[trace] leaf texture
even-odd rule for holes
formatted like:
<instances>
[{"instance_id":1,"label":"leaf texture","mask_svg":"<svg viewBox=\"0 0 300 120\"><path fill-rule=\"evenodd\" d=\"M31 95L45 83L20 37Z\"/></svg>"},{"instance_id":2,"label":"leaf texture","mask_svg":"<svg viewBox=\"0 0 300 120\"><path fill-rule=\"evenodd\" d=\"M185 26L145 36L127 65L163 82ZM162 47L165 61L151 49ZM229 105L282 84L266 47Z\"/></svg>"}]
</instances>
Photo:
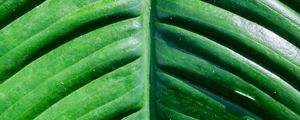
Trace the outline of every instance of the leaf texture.
<instances>
[{"instance_id":1,"label":"leaf texture","mask_svg":"<svg viewBox=\"0 0 300 120\"><path fill-rule=\"evenodd\" d=\"M124 119L145 120L152 119L193 120L197 119L210 120L300 120L300 18L297 0L293 4L289 1L265 0L40 0L36 1L26 0L0 0L0 120L55 120L76 119L89 120Z\"/></svg>"}]
</instances>

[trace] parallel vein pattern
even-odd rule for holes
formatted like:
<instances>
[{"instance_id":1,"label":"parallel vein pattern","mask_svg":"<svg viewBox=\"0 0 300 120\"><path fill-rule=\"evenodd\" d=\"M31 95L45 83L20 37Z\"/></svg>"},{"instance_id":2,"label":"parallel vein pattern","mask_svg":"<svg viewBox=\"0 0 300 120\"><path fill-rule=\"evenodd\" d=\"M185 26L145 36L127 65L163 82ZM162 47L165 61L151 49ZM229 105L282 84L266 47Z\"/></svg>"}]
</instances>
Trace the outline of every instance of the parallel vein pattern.
<instances>
[{"instance_id":1,"label":"parallel vein pattern","mask_svg":"<svg viewBox=\"0 0 300 120\"><path fill-rule=\"evenodd\" d=\"M157 0L157 15L159 23L156 24L157 31L155 36L156 60L158 68L166 72L166 74L179 77L179 81L192 81L192 85L200 86L213 92L221 97L238 104L241 107L250 110L240 116L248 116L254 119L300 119L300 92L299 94L300 66L299 61L300 51L298 47L297 38L299 30L299 23L297 13L287 14L291 16L285 17L281 16L278 18L294 22L286 22L283 27L278 21L273 22L274 26L266 26L269 30L253 22L243 18L230 12L214 6L215 2L207 0L210 4L197 0ZM157 108L166 111L171 114L167 117L162 115L164 119L180 118L189 119L188 117L199 119L245 119L234 116L227 118L210 117L220 115L202 115L196 116L195 114L200 113L192 109L181 109L182 104L188 104L184 106L193 108L197 102L185 103L187 101L176 102L170 104L168 99L162 96L172 96L180 100L183 93L174 94L174 91L178 92L189 84L176 84L166 83L157 87L157 95L165 94L157 98L159 106L165 106ZM221 0L215 3L226 8L231 7L237 9L229 3L247 6L248 2L226 1ZM280 26L284 31L288 31L294 36L293 38L285 36L283 38L273 32L279 33L280 31L271 31ZM265 9L279 3L265 2L257 0L256 2L265 4L259 9ZM165 87L169 88L176 87L180 90L166 91ZM215 106L216 110L222 112L223 108ZM158 75L158 82L162 81L160 75ZM202 113L210 110L203 110ZM198 90L198 95L202 92ZM273 14L271 10L269 15ZM278 12L276 14L283 14ZM278 7L273 9L279 9Z\"/></svg>"},{"instance_id":2,"label":"parallel vein pattern","mask_svg":"<svg viewBox=\"0 0 300 120\"><path fill-rule=\"evenodd\" d=\"M117 120L121 119L136 120L262 120L300 120L300 18L298 0L294 4L286 0L0 0L0 120L72 120L76 119L85 120Z\"/></svg>"},{"instance_id":3,"label":"parallel vein pattern","mask_svg":"<svg viewBox=\"0 0 300 120\"><path fill-rule=\"evenodd\" d=\"M6 46L1 48L1 64L0 71L2 83L0 89L0 120L12 119L16 120L31 119L94 119L116 119L125 117L134 118L139 117L143 118L141 111L143 104L145 73L143 66L144 62L142 58L144 42L143 39L141 14L142 4L136 0L121 0L117 2L113 0L85 1L69 1L63 2L55 0L49 0L7 26L1 30L1 46ZM21 32L18 36L10 33ZM55 15L49 19L47 14ZM50 13L53 9L55 13ZM30 21L24 25L25 21ZM65 106L69 106L67 110Z\"/></svg>"},{"instance_id":4,"label":"parallel vein pattern","mask_svg":"<svg viewBox=\"0 0 300 120\"><path fill-rule=\"evenodd\" d=\"M74 30L79 27L88 23L89 22L96 21L104 23L108 21L110 17L117 18L113 16L118 16L119 19L122 19L135 16L140 12L137 3L132 0L126 0L118 2L108 1L99 1L93 4L88 5L74 12L59 19L55 22L43 30L38 31L38 33L32 35L24 40L24 37L15 39L17 41L11 42L10 36L3 36L3 38L7 38L7 42L8 41L14 45L6 44L4 40L0 46L5 46L0 51L0 57L1 55L0 62L2 63L0 67L1 78L5 79L12 75L16 71L25 64L27 60L44 47L47 47L47 45L60 39L61 36L70 32L74 32ZM11 33L15 33L18 31L10 31L9 27L14 25L8 26L7 31L4 27L3 33L7 32ZM26 21L20 21L20 25L21 24ZM2 50L6 54L1 54ZM25 30L19 28L16 30ZM14 61L14 64L11 64L11 61ZM37 9L42 9L41 7ZM41 15L37 17L42 17ZM106 7L99 7L104 6ZM126 9L119 9L124 8Z\"/></svg>"}]
</instances>

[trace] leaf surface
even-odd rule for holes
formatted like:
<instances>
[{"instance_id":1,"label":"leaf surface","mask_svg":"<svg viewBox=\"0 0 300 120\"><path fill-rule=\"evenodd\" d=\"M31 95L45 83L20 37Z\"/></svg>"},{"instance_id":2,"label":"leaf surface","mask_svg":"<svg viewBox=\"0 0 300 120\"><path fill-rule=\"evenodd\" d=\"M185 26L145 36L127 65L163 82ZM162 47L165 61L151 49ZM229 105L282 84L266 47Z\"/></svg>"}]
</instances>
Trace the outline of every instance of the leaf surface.
<instances>
[{"instance_id":1,"label":"leaf surface","mask_svg":"<svg viewBox=\"0 0 300 120\"><path fill-rule=\"evenodd\" d=\"M80 119L84 120L101 119L130 119L142 120L153 119L192 120L196 119L213 120L260 120L264 119L285 120L300 120L300 19L299 11L296 6L284 0L179 0L40 0L35 2L28 0L0 0L0 120L49 120Z\"/></svg>"}]
</instances>

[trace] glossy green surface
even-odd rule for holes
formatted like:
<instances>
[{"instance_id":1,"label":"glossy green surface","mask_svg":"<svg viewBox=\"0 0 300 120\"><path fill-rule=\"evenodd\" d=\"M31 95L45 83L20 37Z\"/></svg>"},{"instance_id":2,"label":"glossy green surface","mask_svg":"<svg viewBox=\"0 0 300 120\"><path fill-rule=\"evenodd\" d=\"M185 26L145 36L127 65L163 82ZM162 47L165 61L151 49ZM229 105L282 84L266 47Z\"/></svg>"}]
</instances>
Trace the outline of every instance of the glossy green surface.
<instances>
[{"instance_id":1,"label":"glossy green surface","mask_svg":"<svg viewBox=\"0 0 300 120\"><path fill-rule=\"evenodd\" d=\"M132 120L197 120L300 120L300 26L299 1L295 0L294 4L287 0L150 0L6 0L0 0L0 120L72 120L76 119L89 120L125 119Z\"/></svg>"}]
</instances>

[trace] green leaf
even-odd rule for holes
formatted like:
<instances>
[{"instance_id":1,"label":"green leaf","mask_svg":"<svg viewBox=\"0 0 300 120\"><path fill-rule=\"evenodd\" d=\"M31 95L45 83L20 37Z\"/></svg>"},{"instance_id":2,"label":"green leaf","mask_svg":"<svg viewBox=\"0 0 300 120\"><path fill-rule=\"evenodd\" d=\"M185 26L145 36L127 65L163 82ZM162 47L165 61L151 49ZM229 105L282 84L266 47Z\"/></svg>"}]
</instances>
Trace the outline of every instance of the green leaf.
<instances>
[{"instance_id":1,"label":"green leaf","mask_svg":"<svg viewBox=\"0 0 300 120\"><path fill-rule=\"evenodd\" d=\"M141 0L0 0L0 120L48 120L81 119L86 120L113 119L146 120L151 119L166 120L170 119L181 120L197 119L212 120L300 120L300 16L298 7L300 2L295 0L294 4L287 0Z\"/></svg>"}]
</instances>

